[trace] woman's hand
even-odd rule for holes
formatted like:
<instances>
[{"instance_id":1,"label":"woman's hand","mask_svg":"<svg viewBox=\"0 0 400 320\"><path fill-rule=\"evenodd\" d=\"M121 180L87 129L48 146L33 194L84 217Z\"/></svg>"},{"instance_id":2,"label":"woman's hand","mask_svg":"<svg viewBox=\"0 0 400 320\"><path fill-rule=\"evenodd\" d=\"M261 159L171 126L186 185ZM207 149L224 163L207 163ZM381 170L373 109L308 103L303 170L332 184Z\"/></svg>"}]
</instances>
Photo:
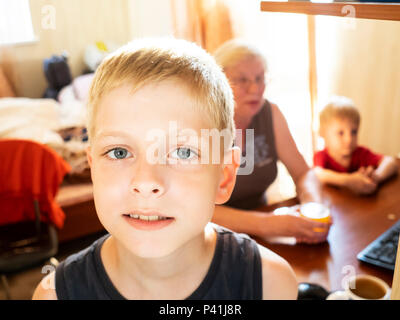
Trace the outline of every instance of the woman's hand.
<instances>
[{"instance_id":1,"label":"woman's hand","mask_svg":"<svg viewBox=\"0 0 400 320\"><path fill-rule=\"evenodd\" d=\"M284 215L275 215L270 219L269 223L273 223L276 230L279 230L279 236L295 237L297 243L307 243L312 244L325 242L327 238L332 222L328 223L317 222L307 218L295 215L289 214ZM314 230L317 229L318 231Z\"/></svg>"}]
</instances>

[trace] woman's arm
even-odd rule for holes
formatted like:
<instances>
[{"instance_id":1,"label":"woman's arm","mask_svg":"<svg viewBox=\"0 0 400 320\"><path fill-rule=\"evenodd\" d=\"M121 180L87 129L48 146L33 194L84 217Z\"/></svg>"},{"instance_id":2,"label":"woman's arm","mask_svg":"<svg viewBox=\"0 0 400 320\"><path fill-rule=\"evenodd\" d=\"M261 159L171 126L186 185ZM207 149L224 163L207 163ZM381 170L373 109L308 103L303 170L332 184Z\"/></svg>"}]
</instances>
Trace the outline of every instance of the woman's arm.
<instances>
[{"instance_id":1,"label":"woman's arm","mask_svg":"<svg viewBox=\"0 0 400 320\"><path fill-rule=\"evenodd\" d=\"M265 237L266 234L273 234L272 225L267 223L270 215L266 212L250 211L233 208L227 206L221 205L217 205L216 204L213 217L211 221L217 224L223 226L236 232L243 233L259 237Z\"/></svg>"},{"instance_id":2,"label":"woman's arm","mask_svg":"<svg viewBox=\"0 0 400 320\"><path fill-rule=\"evenodd\" d=\"M308 202L310 201L321 202L321 185L313 170L310 169L305 160L298 149L288 127L286 120L276 104L271 104L276 147L279 160L285 165L295 184L298 198L302 202Z\"/></svg>"},{"instance_id":3,"label":"woman's arm","mask_svg":"<svg viewBox=\"0 0 400 320\"><path fill-rule=\"evenodd\" d=\"M275 215L271 213L255 211L249 211L236 209L221 205L216 205L212 222L223 226L236 232L248 234L266 240L271 237L295 237L298 242L311 243L318 243L326 241L328 235L330 224L318 222L306 218L293 215ZM324 232L313 231L316 229L322 229L327 230Z\"/></svg>"}]
</instances>

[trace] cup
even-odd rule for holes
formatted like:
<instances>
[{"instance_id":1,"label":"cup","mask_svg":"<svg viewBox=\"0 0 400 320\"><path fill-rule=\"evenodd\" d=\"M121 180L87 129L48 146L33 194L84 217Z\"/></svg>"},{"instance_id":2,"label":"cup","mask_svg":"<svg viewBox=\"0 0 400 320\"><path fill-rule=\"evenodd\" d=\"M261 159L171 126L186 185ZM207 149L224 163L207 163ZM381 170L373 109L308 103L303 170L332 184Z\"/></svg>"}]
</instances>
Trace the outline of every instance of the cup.
<instances>
[{"instance_id":1,"label":"cup","mask_svg":"<svg viewBox=\"0 0 400 320\"><path fill-rule=\"evenodd\" d=\"M344 291L337 291L330 294L327 298L327 300L389 300L390 298L391 290L387 283L381 279L374 276L368 275L357 275L352 277L345 283L344 287Z\"/></svg>"},{"instance_id":2,"label":"cup","mask_svg":"<svg viewBox=\"0 0 400 320\"><path fill-rule=\"evenodd\" d=\"M311 219L315 221L325 223L329 223L331 222L331 218L330 211L328 207L320 203L312 202L311 202L300 205L299 210L299 215ZM313 230L317 232L325 232L327 228L314 228Z\"/></svg>"}]
</instances>

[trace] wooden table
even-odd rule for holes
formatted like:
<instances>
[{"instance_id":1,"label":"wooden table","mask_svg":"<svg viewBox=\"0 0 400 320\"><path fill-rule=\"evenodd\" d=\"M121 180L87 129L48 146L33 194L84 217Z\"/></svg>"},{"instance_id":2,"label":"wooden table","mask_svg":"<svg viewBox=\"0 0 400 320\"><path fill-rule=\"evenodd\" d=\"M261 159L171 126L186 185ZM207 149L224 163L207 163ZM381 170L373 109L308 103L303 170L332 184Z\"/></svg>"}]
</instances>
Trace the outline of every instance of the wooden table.
<instances>
[{"instance_id":1,"label":"wooden table","mask_svg":"<svg viewBox=\"0 0 400 320\"><path fill-rule=\"evenodd\" d=\"M66 185L62 185L56 197L56 200L63 210L66 216L63 228L58 231L58 238L60 243L75 239L105 230L99 220L96 213L93 197L93 187L91 183L75 183L77 184Z\"/></svg>"},{"instance_id":2,"label":"wooden table","mask_svg":"<svg viewBox=\"0 0 400 320\"><path fill-rule=\"evenodd\" d=\"M333 223L326 243L314 245L300 244L293 245L281 244L273 244L257 240L265 246L280 255L288 261L293 268L300 282L307 282L318 283L330 291L342 289L342 281L352 274L371 274L382 279L392 286L393 272L358 261L356 256L364 248L392 225L400 219L400 174L381 185L376 193L369 196L357 196L348 191L329 186L323 187L323 195L324 203L330 206ZM262 208L263 211L270 211L278 207L297 204L297 199L291 199L275 205Z\"/></svg>"}]
</instances>

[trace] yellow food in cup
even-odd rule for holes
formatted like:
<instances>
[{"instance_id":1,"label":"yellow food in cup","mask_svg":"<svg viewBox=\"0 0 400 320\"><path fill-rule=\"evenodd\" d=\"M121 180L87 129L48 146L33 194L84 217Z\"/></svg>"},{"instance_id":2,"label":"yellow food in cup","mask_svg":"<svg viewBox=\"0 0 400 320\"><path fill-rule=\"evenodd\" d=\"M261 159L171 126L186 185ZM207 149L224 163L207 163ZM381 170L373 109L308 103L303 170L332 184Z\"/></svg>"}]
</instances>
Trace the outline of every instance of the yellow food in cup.
<instances>
[{"instance_id":1,"label":"yellow food in cup","mask_svg":"<svg viewBox=\"0 0 400 320\"><path fill-rule=\"evenodd\" d=\"M310 202L311 203L306 203L300 206L300 210L299 211L301 216L308 218L314 221L325 223L330 223L331 221L330 211L329 208L320 203ZM325 232L327 228L314 228L313 230L317 232Z\"/></svg>"}]
</instances>

